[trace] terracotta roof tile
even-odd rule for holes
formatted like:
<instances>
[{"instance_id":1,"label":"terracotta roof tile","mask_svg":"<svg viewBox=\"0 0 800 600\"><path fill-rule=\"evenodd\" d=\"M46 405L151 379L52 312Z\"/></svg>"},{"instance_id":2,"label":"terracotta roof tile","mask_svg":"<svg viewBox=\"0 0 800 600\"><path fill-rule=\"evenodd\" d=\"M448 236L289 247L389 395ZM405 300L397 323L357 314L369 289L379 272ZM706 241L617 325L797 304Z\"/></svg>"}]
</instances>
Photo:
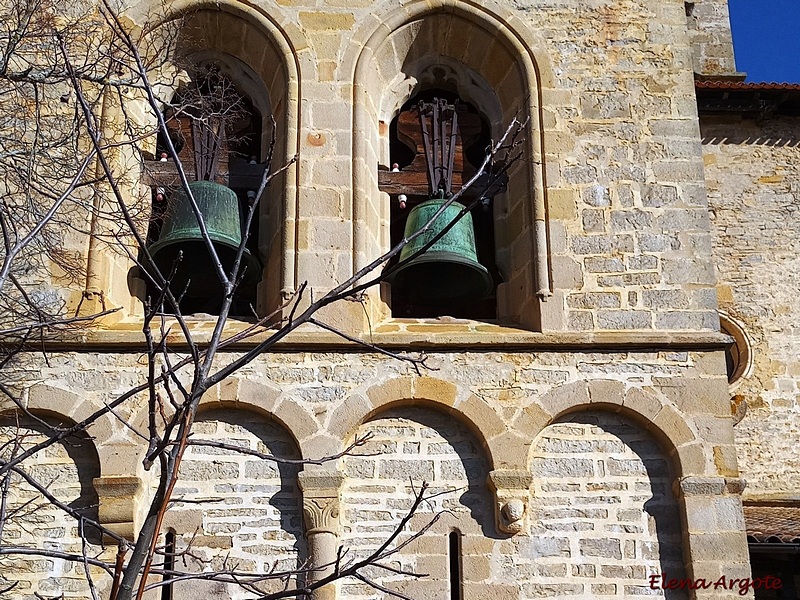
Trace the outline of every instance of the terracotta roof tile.
<instances>
[{"instance_id":1,"label":"terracotta roof tile","mask_svg":"<svg viewBox=\"0 0 800 600\"><path fill-rule=\"evenodd\" d=\"M744 506L744 512L748 541L762 542L793 543L800 543L800 507L774 506Z\"/></svg>"},{"instance_id":2,"label":"terracotta roof tile","mask_svg":"<svg viewBox=\"0 0 800 600\"><path fill-rule=\"evenodd\" d=\"M800 83L755 82L747 82L716 80L703 80L694 82L696 89L740 90L747 91L779 91L783 90L790 91L796 91L800 90Z\"/></svg>"}]
</instances>

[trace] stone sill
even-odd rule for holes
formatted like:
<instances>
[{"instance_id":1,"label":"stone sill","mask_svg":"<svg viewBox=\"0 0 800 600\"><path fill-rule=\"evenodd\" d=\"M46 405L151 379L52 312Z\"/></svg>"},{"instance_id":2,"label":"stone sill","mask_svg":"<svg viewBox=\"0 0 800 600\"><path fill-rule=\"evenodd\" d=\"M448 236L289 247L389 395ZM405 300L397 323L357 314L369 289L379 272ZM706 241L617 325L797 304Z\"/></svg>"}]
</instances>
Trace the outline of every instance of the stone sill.
<instances>
[{"instance_id":1,"label":"stone sill","mask_svg":"<svg viewBox=\"0 0 800 600\"><path fill-rule=\"evenodd\" d=\"M374 326L372 330L353 337L386 349L413 351L471 350L476 351L571 351L584 352L607 351L680 351L693 350L716 351L725 349L733 340L727 335L711 331L679 331L645 330L572 332L534 332L492 323L445 318L435 320L413 319L391 319ZM142 351L145 347L140 321L121 321L106 329L88 329L71 335L69 339L55 339L46 343L50 350L92 350L109 349L115 351L129 350ZM312 325L304 325L275 344L276 351L332 351L369 352L364 346ZM213 331L215 320L190 318L186 319L198 345L207 343ZM263 330L247 338L226 346L224 351L246 351L265 341L274 330ZM167 321L164 329L172 329L167 341L176 349L187 346L175 321ZM231 320L226 328L226 338L247 329L248 323Z\"/></svg>"}]
</instances>

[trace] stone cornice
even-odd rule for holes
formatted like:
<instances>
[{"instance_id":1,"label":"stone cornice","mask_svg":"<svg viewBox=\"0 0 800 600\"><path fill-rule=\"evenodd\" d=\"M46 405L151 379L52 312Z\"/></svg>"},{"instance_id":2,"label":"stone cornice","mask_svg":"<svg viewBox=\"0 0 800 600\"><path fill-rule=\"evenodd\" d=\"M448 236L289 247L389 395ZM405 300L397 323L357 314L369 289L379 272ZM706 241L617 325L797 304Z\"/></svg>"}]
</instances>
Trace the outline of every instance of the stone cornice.
<instances>
[{"instance_id":1,"label":"stone cornice","mask_svg":"<svg viewBox=\"0 0 800 600\"><path fill-rule=\"evenodd\" d=\"M399 320L379 324L373 331L352 337L385 349L404 351L461 351L484 352L504 351L593 352L701 351L716 351L725 349L733 341L728 335L711 331L663 331L653 330L574 332L533 332L498 325L476 322L438 323ZM116 352L140 352L146 350L140 324L123 322L110 329L86 329L72 333L69 337L51 339L43 342L47 351L93 352L106 350ZM276 343L274 350L285 352L320 351L353 352L370 352L367 347L313 326L303 326ZM246 351L266 340L273 330L265 330L224 347L224 351ZM211 336L214 321L199 321L189 322L196 342L201 348ZM175 350L187 346L178 328L174 326L167 340ZM228 332L233 335L243 330L246 323L231 323ZM43 343L39 342L32 350L41 351Z\"/></svg>"}]
</instances>

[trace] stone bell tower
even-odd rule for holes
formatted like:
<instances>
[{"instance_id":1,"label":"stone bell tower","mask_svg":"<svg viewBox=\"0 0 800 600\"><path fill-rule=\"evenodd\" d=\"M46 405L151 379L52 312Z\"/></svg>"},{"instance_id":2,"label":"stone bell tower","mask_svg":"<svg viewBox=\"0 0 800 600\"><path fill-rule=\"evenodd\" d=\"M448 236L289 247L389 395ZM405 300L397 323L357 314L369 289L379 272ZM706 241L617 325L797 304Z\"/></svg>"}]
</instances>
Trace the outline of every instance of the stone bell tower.
<instances>
[{"instance_id":1,"label":"stone bell tower","mask_svg":"<svg viewBox=\"0 0 800 600\"><path fill-rule=\"evenodd\" d=\"M161 535L165 545L192 555L174 568L195 574L228 564L245 575L315 566L308 575L259 582L263 594L320 580L334 571L338 556L354 562L376 550L403 519L423 481L434 495L405 526L387 568L318 588L312 599L376 600L394 592L414 599L537 598L732 597L719 589L665 590L660 581L748 577L750 571L725 353L731 339L720 331L715 263L695 82L702 79L736 81L726 0L467 1L311 0L200 3L188 0L172 7L182 22L179 52L197 65L214 65L231 83L248 109L246 150L227 152L212 178L246 208L250 183L272 151L273 164L286 166L266 189L248 245L253 274L228 333L270 313L276 323L292 312L284 302L305 285L300 309L364 268L424 225L419 207L443 203L480 171L487 149L520 124L506 142L516 159L501 169L490 163L455 208L467 216L450 230L472 250L430 248L429 253L382 264L371 277L388 276L356 297L327 306L317 314L324 326L303 326L205 394L193 431L195 440L232 440L248 452L211 451L199 444L188 449ZM78 422L141 382L142 306L147 286L128 256L85 240L96 274L94 285L121 315L95 324L82 339L63 341L26 394L26 410L68 423ZM51 455L31 457L31 467L56 466L73 485L62 486L65 499L97 504L96 519L128 538L135 538L158 479L142 466L148 445L131 430L149 422L145 404L130 403L124 415L133 428L108 415L90 427L77 452L63 445ZM161 163L163 138L154 137L131 173L131 187L152 202L171 185L175 170ZM48 565L16 576L24 592L87 597L83 574ZM250 598L235 581L179 580L162 580L165 598ZM71 530L34 527L24 533L26 543L77 545ZM213 329L214 307L197 302L186 327L200 339ZM144 0L122 10L128 21L147 31L148 14L160 4ZM270 463L253 458L259 451L293 459L340 455L324 464ZM250 350L257 342L239 339L219 353L223 363ZM147 125L153 117L132 100L125 113ZM426 370L390 355L424 352ZM340 453L366 434L372 435L356 452ZM30 419L22 424L35 440L41 428ZM107 594L113 582L98 578Z\"/></svg>"}]
</instances>

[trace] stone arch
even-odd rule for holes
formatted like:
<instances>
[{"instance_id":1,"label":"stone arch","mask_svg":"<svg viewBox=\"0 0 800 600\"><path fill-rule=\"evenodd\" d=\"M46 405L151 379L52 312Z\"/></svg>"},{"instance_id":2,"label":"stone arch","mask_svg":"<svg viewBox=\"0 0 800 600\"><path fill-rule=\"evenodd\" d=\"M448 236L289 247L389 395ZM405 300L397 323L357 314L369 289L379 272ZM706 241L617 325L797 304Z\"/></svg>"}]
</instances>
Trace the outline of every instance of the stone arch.
<instances>
[{"instance_id":1,"label":"stone arch","mask_svg":"<svg viewBox=\"0 0 800 600\"><path fill-rule=\"evenodd\" d=\"M251 87L266 90L269 99L266 104L275 120L276 151L273 160L274 165L281 165L297 153L300 126L299 119L299 73L297 56L284 31L263 11L238 2L194 4L184 10L186 17L185 30L196 35L197 39L187 39L187 48L183 49L189 56L232 57L246 66L257 79ZM258 306L260 311L268 312L279 306L282 290L294 288L294 266L287 240L293 238L294 219L292 215L296 205L298 190L295 171L291 170L274 181L266 192L261 209L261 228L259 232L258 247L264 261L264 276L258 289ZM265 159L271 133L267 114L262 113L261 160ZM239 69L241 76L233 80L245 89L248 83L248 70ZM259 99L252 98L256 105Z\"/></svg>"},{"instance_id":2,"label":"stone arch","mask_svg":"<svg viewBox=\"0 0 800 600\"><path fill-rule=\"evenodd\" d=\"M261 102L259 98L251 98L255 106L269 107L276 120L275 133L277 142L274 149L273 164L282 165L298 153L300 129L300 65L309 62L307 44L299 28L272 7L268 10L237 0L191 2L183 0L170 5L165 14L154 19L151 12L161 9L146 0L126 11L125 18L148 29L145 34L157 38L161 27L167 27L181 19L178 49L183 58L213 58L229 66L237 61L248 68L237 67L232 70L240 75L237 87L241 91L266 90L270 102ZM264 268L256 294L258 311L267 313L279 306L284 292L296 288L296 260L294 243L299 190L297 166L290 166L273 180L265 192L259 221L258 246ZM145 281L137 276L130 262L117 259L107 253L99 252L88 260L109 262L109 272L97 284L115 304L125 306L134 314L142 311L135 298L143 298ZM142 97L127 102L128 117L149 127L152 119L149 107ZM271 134L270 119L262 118L261 161L265 158ZM161 69L164 81L174 81L175 67L166 66ZM160 86L157 73L152 76L157 88L168 95L172 84ZM145 201L150 195L144 187L132 192ZM143 144L155 152L155 135L152 141ZM196 33L194 43L187 34L190 30ZM113 127L112 121L120 116L109 116L109 126ZM254 74L257 85L249 85Z\"/></svg>"},{"instance_id":3,"label":"stone arch","mask_svg":"<svg viewBox=\"0 0 800 600\"><path fill-rule=\"evenodd\" d=\"M382 152L379 122L411 95L415 88L414 79L422 77L426 68L433 66L431 57L444 56L446 62L459 65L459 70L485 80L486 86L476 80L474 97L486 115L508 122L518 111L531 118L526 133L526 153L532 160L517 163L510 173L508 191L495 207L496 258L507 285L498 290L498 315L527 327L541 327L537 297L550 295L550 279L547 254L544 174L541 167L543 135L540 95L543 83L550 81L543 53L530 49L543 47L527 30L526 26L509 11L500 7L479 7L468 3L439 1L431 3L416 1L380 16L379 25L357 32L355 38L365 44L359 53L351 58L354 70L353 204L354 270L361 268L389 244L378 225L388 219L388 202L382 201L377 186L377 165L386 159ZM512 233L507 224L513 221L524 223L521 232ZM397 98L384 102L385 90ZM494 102L488 102L487 95L494 96ZM469 96L468 85L463 91Z\"/></svg>"},{"instance_id":4,"label":"stone arch","mask_svg":"<svg viewBox=\"0 0 800 600\"><path fill-rule=\"evenodd\" d=\"M233 408L259 414L270 420L274 420L284 429L301 452L302 458L317 458L316 447L308 442L318 433L319 426L315 419L291 398L282 394L280 388L266 383L253 381L237 377L229 377L224 381L217 385L203 396L200 403L200 410L209 410L216 407Z\"/></svg>"},{"instance_id":5,"label":"stone arch","mask_svg":"<svg viewBox=\"0 0 800 600\"><path fill-rule=\"evenodd\" d=\"M85 398L72 391L45 384L37 384L28 389L26 406L30 411L50 414L66 420L74 424L82 422L103 407L89 398ZM111 414L107 413L100 416L87 427L87 432L94 441L93 443L98 453L103 476L122 474L116 472L119 462L113 458L117 453L115 446L119 444L125 445L130 450L131 441L126 439L124 435L120 436L117 427L121 427ZM127 475L127 471L123 466L123 473ZM130 462L126 467L130 467L134 463Z\"/></svg>"},{"instance_id":6,"label":"stone arch","mask_svg":"<svg viewBox=\"0 0 800 600\"><path fill-rule=\"evenodd\" d=\"M404 534L422 532L436 512L445 511L418 541L411 543L390 559L402 568L423 569L430 576L414 586L415 597L444 597L449 587L451 575L445 557L451 552L450 535L454 531L460 542L460 558L465 564L461 583L469 597L470 586L483 578L489 562L480 543L494 536L494 507L486 483L489 467L486 455L476 435L438 405L384 405L354 432L354 437L368 431L374 435L363 448L370 456L349 455L342 459L344 478L341 495L342 544L352 556L361 556L380 546L407 513L422 481L429 483L428 494L440 494L421 505L404 530ZM408 582L390 573L376 573L379 583L409 593ZM342 587L342 597L360 596L367 590L345 582Z\"/></svg>"},{"instance_id":7,"label":"stone arch","mask_svg":"<svg viewBox=\"0 0 800 600\"><path fill-rule=\"evenodd\" d=\"M105 412L86 427L86 434L92 441L98 457L99 471L92 482L99 500L99 522L105 527L133 540L133 529L142 477L148 478L141 461L147 448L131 431L109 412ZM76 424L85 421L105 407L90 398L84 398L73 392L45 384L38 384L27 390L27 407L30 411L53 415L58 420ZM132 411L123 406L114 410L120 418L125 418L130 425L139 431L147 431L146 410L139 410L131 398Z\"/></svg>"},{"instance_id":8,"label":"stone arch","mask_svg":"<svg viewBox=\"0 0 800 600\"><path fill-rule=\"evenodd\" d=\"M535 579L527 577L523 568L520 579L534 594L557 589L563 594L578 596L608 594L617 597L635 597L640 594L651 594L676 600L688 598L687 590L651 590L648 577L665 573L677 579L685 578L683 536L686 528L675 484L676 475L664 448L646 428L619 412L612 412L601 406L589 406L578 412L568 411L545 427L534 442L531 463L533 477L530 503L529 538L522 541L531 550L520 554L537 557L543 565Z\"/></svg>"},{"instance_id":9,"label":"stone arch","mask_svg":"<svg viewBox=\"0 0 800 600\"><path fill-rule=\"evenodd\" d=\"M509 434L503 421L489 405L475 395L464 391L447 381L431 377L401 377L375 384L360 394L351 396L331 417L326 430L337 440L337 451L343 448L359 427L376 415L394 408L404 406L423 406L450 415L471 431L485 451L491 469L503 463L504 452L502 445L509 442Z\"/></svg>"},{"instance_id":10,"label":"stone arch","mask_svg":"<svg viewBox=\"0 0 800 600\"><path fill-rule=\"evenodd\" d=\"M191 544L193 558L188 558L186 570L194 572L218 569L234 560L239 572L265 573L297 570L308 556L302 530L302 504L296 480L301 464L274 462L234 450L210 446L190 445L184 456L170 509L164 521L165 533L172 531L178 552ZM234 411L223 403L203 403L194 424L192 440L222 442L250 450L292 460L300 459L299 448L289 431L276 421L238 405ZM219 584L209 583L210 588L196 583L182 591L176 583L177 598L189 593L220 593ZM257 585L265 594L283 589L284 581L267 581ZM239 597L236 585L229 588L230 597Z\"/></svg>"},{"instance_id":11,"label":"stone arch","mask_svg":"<svg viewBox=\"0 0 800 600\"><path fill-rule=\"evenodd\" d=\"M627 388L622 382L610 380L594 380L577 382L555 388L526 407L512 425L514 430L529 439L535 439L545 427L561 416L593 408L619 413L639 424L652 434L663 447L672 460L677 476L700 475L717 476L709 467L713 462L708 460L707 449L695 430L690 416L683 413L665 398L639 388Z\"/></svg>"},{"instance_id":12,"label":"stone arch","mask_svg":"<svg viewBox=\"0 0 800 600\"><path fill-rule=\"evenodd\" d=\"M97 552L100 542L100 531L86 523L82 537L77 519L54 504L19 472L11 472L8 497L4 499L5 519L0 545L51 550L81 555L84 537L91 554ZM98 496L92 481L100 475L100 462L97 451L89 435L80 432L25 459L19 466L23 472L61 503L94 522L98 521ZM14 592L24 594L61 595L66 598L83 598L90 595L84 574L70 562L41 556L10 555L0 557L0 587L15 583ZM0 412L0 457L4 460L45 440L51 435L51 427L67 427L74 424L73 420L55 411L31 409L32 417L13 410ZM59 572L61 576L53 577L53 572Z\"/></svg>"}]
</instances>

